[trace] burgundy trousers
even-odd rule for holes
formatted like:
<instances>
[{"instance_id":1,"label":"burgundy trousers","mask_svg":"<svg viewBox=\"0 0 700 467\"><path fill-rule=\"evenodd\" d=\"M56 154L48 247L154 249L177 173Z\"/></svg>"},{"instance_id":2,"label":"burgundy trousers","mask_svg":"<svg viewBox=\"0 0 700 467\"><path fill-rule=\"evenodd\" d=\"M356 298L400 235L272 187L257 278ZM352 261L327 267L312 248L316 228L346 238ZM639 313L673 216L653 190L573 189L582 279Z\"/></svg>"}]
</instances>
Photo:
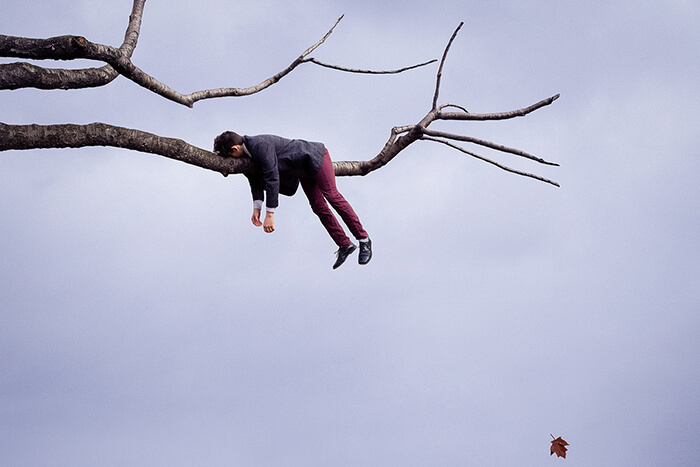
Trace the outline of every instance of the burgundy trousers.
<instances>
[{"instance_id":1,"label":"burgundy trousers","mask_svg":"<svg viewBox=\"0 0 700 467\"><path fill-rule=\"evenodd\" d=\"M337 189L333 165L329 154L326 149L322 167L313 179L303 177L300 182L313 211L319 218L321 222L337 245L341 247L351 245L351 241L328 206L328 202L341 217L355 238L359 240L369 236L362 226L358 217L351 206Z\"/></svg>"}]
</instances>

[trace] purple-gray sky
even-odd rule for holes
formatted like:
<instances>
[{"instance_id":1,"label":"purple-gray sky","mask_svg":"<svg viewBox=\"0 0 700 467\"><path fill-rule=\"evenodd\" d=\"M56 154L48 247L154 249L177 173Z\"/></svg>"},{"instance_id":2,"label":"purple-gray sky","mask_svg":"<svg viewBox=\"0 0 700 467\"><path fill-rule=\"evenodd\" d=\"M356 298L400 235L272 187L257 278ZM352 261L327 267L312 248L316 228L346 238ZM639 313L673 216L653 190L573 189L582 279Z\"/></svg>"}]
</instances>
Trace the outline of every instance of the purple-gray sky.
<instances>
[{"instance_id":1,"label":"purple-gray sky","mask_svg":"<svg viewBox=\"0 0 700 467\"><path fill-rule=\"evenodd\" d=\"M439 56L456 25L465 22L446 63L440 102L459 104L474 112L514 110L561 92L559 101L524 118L494 123L444 122L439 128L496 141L560 163L560 168L543 167L477 148L478 153L561 182L561 189L510 174L433 142L415 143L388 166L363 178L339 178L339 187L358 212L374 243L375 257L367 267L358 267L356 257L332 272L334 246L301 195L281 199L274 235L267 235L250 224L251 203L245 177L226 177L164 158L111 148L3 152L0 162L0 464L11 466L155 465L312 466L695 466L700 464L700 339L700 208L698 106L700 102L700 7L696 1L381 2L248 0L148 1L134 61L140 68L184 93L214 87L252 85L278 72L323 35L341 13L346 18L314 56L328 62L359 68L396 68ZM394 76L359 76L304 65L273 87L256 96L199 102L191 109L169 102L121 78L101 89L70 91L0 91L2 123L110 123L183 139L206 149L225 128L247 134L270 133L325 142L335 160L367 159L377 155L393 126L417 123L431 106L437 65ZM122 40L132 2L6 1L0 19L0 34L36 37L75 33L116 47ZM549 456L550 433L571 442L567 460Z\"/></svg>"}]
</instances>

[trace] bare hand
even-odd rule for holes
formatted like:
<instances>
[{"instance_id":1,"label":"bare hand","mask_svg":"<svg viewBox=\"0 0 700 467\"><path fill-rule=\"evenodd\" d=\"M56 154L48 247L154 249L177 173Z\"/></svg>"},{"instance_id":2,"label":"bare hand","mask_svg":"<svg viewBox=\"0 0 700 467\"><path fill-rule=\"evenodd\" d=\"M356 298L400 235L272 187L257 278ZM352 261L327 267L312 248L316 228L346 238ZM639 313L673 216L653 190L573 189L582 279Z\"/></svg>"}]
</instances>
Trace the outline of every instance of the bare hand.
<instances>
[{"instance_id":1,"label":"bare hand","mask_svg":"<svg viewBox=\"0 0 700 467\"><path fill-rule=\"evenodd\" d=\"M263 228L266 233L270 233L274 232L274 218L273 213L268 211L266 214L263 225Z\"/></svg>"},{"instance_id":2,"label":"bare hand","mask_svg":"<svg viewBox=\"0 0 700 467\"><path fill-rule=\"evenodd\" d=\"M253 212L251 219L252 223L256 226L259 227L263 225L261 221L260 220L260 216L261 212L260 209L254 209Z\"/></svg>"}]
</instances>

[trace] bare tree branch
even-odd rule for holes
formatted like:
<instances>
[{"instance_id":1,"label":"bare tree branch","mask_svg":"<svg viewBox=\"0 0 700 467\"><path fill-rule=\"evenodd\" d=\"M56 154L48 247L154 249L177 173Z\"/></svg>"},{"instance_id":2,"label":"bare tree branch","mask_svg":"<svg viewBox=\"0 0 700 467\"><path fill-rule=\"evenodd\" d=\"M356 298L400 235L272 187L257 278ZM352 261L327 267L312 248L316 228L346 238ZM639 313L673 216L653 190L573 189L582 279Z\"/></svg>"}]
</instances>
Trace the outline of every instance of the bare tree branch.
<instances>
[{"instance_id":1,"label":"bare tree branch","mask_svg":"<svg viewBox=\"0 0 700 467\"><path fill-rule=\"evenodd\" d=\"M518 149L512 148L484 140L468 136L454 134L437 131L429 130L427 128L422 130L423 135L474 143L475 144L520 156L546 165L559 166L559 164L547 161L541 158L532 155ZM422 138L426 140L430 138Z\"/></svg>"},{"instance_id":2,"label":"bare tree branch","mask_svg":"<svg viewBox=\"0 0 700 467\"><path fill-rule=\"evenodd\" d=\"M255 170L252 160L245 158L223 158L214 153L189 144L179 139L165 137L138 130L119 127L102 123L94 123L83 125L64 124L50 125L8 125L0 122L0 151L52 148L75 148L101 146L115 147L159 155L200 167L219 172L225 176L229 174L250 172Z\"/></svg>"},{"instance_id":3,"label":"bare tree branch","mask_svg":"<svg viewBox=\"0 0 700 467\"><path fill-rule=\"evenodd\" d=\"M433 141L437 141L464 152L466 151L458 146L430 137L434 135L469 142L530 159L543 164L557 166L559 165L537 157L520 150L472 137L428 130L428 126L436 120L441 119L442 114L438 109L433 109L417 124L393 128L389 138L384 147L377 156L372 159L364 161L348 161L334 162L337 176L360 176L365 175L386 165L403 150L416 141L422 139ZM527 107L529 113L553 102L555 98L549 98ZM488 114L472 114L481 116L492 115L494 120L499 120L504 115L514 115L522 113L523 109L504 113ZM532 178L558 186L555 182L533 175ZM476 155L474 157L493 163L483 157ZM525 174L513 170L507 169L514 173ZM477 120L484 120L482 117Z\"/></svg>"},{"instance_id":4,"label":"bare tree branch","mask_svg":"<svg viewBox=\"0 0 700 467\"><path fill-rule=\"evenodd\" d=\"M441 143L458 150L464 153L488 163L496 166L506 171L516 174L531 178L551 184L558 187L560 186L558 183L540 176L529 173L516 170L484 157L467 150L459 146L444 140L427 136L421 138L423 139Z\"/></svg>"},{"instance_id":5,"label":"bare tree branch","mask_svg":"<svg viewBox=\"0 0 700 467\"><path fill-rule=\"evenodd\" d=\"M320 61L314 58L309 58L304 61L311 62L320 66L335 70L361 74L396 74L431 64L437 61L437 59L432 60L418 64L393 70L372 70L351 68L328 64Z\"/></svg>"},{"instance_id":6,"label":"bare tree branch","mask_svg":"<svg viewBox=\"0 0 700 467\"><path fill-rule=\"evenodd\" d=\"M97 87L105 85L114 80L119 74L110 64L99 68L75 69L50 69L23 62L16 62L8 64L0 64L0 89L15 89L31 87L41 89L75 89ZM54 51L50 49L51 40L27 40L18 48L21 38L0 35L0 56L42 59L49 59L54 58ZM132 9L124 41L118 50L127 57L131 57L138 41L145 0L135 0ZM32 52L31 47L38 49ZM37 50L43 53L38 55Z\"/></svg>"},{"instance_id":7,"label":"bare tree branch","mask_svg":"<svg viewBox=\"0 0 700 467\"><path fill-rule=\"evenodd\" d=\"M384 147L376 157L367 161L346 161L335 163L336 175L365 175L387 164L403 150L417 140L423 140L439 142L510 172L536 179L559 187L557 183L542 177L513 169L471 152L444 139L450 139L469 142L500 151L517 155L547 165L558 165L520 150L473 137L429 130L428 125L437 120L474 120L479 121L507 119L526 115L555 101L559 96L558 94L521 109L499 113L477 114L469 113L464 107L453 104L446 104L439 107L437 103L439 95L443 67L450 48L463 23L460 23L448 42L442 57L436 80L436 85L432 108L418 124L392 128L390 137ZM445 112L444 109L450 107L458 108L462 112Z\"/></svg>"},{"instance_id":8,"label":"bare tree branch","mask_svg":"<svg viewBox=\"0 0 700 467\"><path fill-rule=\"evenodd\" d=\"M480 121L509 119L526 115L545 106L549 105L559 98L559 93L553 96L521 109L510 111L494 113L481 113L444 112L440 111L438 114L437 118L443 120L473 120Z\"/></svg>"},{"instance_id":9,"label":"bare tree branch","mask_svg":"<svg viewBox=\"0 0 700 467\"><path fill-rule=\"evenodd\" d=\"M229 174L253 172L257 169L249 158L222 158L212 152L191 145L179 139L167 138L136 130L112 126L101 122L87 125L12 125L0 124L0 151L16 149L81 147L90 146L112 146L160 155L221 173L225 176ZM453 104L437 105L442 71L449 49L463 23L454 32L444 51L436 79L436 85L432 108L417 124L393 127L385 145L374 158L363 161L335 161L334 168L337 176L365 175L384 166L415 141L422 140L438 142L496 166L504 170L558 186L557 182L532 174L516 170L464 149L448 140L464 141L522 157L547 165L558 165L520 150L477 138L427 129L435 120L467 120L484 121L508 119L526 115L550 104L558 98L558 94L521 109L495 113L469 113L464 107ZM322 39L309 48L286 69L257 86L246 90L224 89L204 91L184 96L154 80L137 68L117 49L90 43L82 37L68 36L52 39L51 51L62 50L65 55L100 57L111 64L119 72L137 81L155 83L155 92L177 101L181 99L187 106L200 99L257 92L276 82L300 64L306 62L321 63L307 56L327 39L342 17L340 17ZM448 107L458 108L461 112L445 112ZM15 45L13 49L18 50L20 46Z\"/></svg>"},{"instance_id":10,"label":"bare tree branch","mask_svg":"<svg viewBox=\"0 0 700 467\"><path fill-rule=\"evenodd\" d=\"M301 58L306 57L315 50L327 40L333 32L335 28L344 17L344 14L338 18L328 32L318 41L307 49L301 54Z\"/></svg>"},{"instance_id":11,"label":"bare tree branch","mask_svg":"<svg viewBox=\"0 0 700 467\"><path fill-rule=\"evenodd\" d=\"M442 73L445 61L450 48L458 33L464 23L462 21L452 35L445 49L442 57L437 75L435 92L434 95L432 109L436 109L439 95L442 75Z\"/></svg>"},{"instance_id":12,"label":"bare tree branch","mask_svg":"<svg viewBox=\"0 0 700 467\"><path fill-rule=\"evenodd\" d=\"M439 110L443 110L445 108L452 107L457 108L461 110L466 113L469 113L469 111L465 108L461 106L454 104L444 104L440 106Z\"/></svg>"},{"instance_id":13,"label":"bare tree branch","mask_svg":"<svg viewBox=\"0 0 700 467\"><path fill-rule=\"evenodd\" d=\"M81 36L62 36L46 39L34 39L0 35L0 56L33 59L50 59L61 60L88 59L102 61L109 65L99 69L77 70L49 70L26 63L16 63L0 66L0 89L17 89L21 87L37 87L43 89L70 89L99 86L106 84L120 74L141 86L174 102L191 107L198 101L206 99L247 96L257 93L275 84L300 65L309 62L329 68L355 73L378 74L399 73L432 63L435 60L397 70L385 71L360 70L325 64L308 56L327 40L344 16L339 17L327 33L318 41L308 48L285 69L256 85L246 88L221 88L204 90L186 94L181 93L149 75L132 63L131 56L137 40L143 8L145 0L135 0L130 22L123 46L118 49L110 46L94 43Z\"/></svg>"},{"instance_id":14,"label":"bare tree branch","mask_svg":"<svg viewBox=\"0 0 700 467\"><path fill-rule=\"evenodd\" d=\"M180 139L165 137L139 130L120 127L103 123L94 123L82 125L68 124L42 125L33 124L25 125L10 125L0 122L0 151L17 150L98 147L114 147L163 156L202 168L218 172L225 176L232 174L252 173L259 170L250 158L224 158L213 152L192 145ZM348 175L341 172L346 162L334 162L337 175Z\"/></svg>"}]
</instances>

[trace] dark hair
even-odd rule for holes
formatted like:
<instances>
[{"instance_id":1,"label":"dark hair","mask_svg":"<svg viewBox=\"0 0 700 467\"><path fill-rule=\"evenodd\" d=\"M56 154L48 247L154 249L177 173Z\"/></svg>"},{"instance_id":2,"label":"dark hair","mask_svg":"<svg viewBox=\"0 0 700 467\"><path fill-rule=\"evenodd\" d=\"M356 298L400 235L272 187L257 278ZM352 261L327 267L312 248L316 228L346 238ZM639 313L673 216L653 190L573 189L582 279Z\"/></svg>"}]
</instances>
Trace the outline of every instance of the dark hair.
<instances>
[{"instance_id":1,"label":"dark hair","mask_svg":"<svg viewBox=\"0 0 700 467\"><path fill-rule=\"evenodd\" d=\"M243 144L243 138L238 134L234 132L230 131L226 131L221 134L215 138L214 143L214 152L221 156L225 157L229 155L231 147L235 145Z\"/></svg>"}]
</instances>

